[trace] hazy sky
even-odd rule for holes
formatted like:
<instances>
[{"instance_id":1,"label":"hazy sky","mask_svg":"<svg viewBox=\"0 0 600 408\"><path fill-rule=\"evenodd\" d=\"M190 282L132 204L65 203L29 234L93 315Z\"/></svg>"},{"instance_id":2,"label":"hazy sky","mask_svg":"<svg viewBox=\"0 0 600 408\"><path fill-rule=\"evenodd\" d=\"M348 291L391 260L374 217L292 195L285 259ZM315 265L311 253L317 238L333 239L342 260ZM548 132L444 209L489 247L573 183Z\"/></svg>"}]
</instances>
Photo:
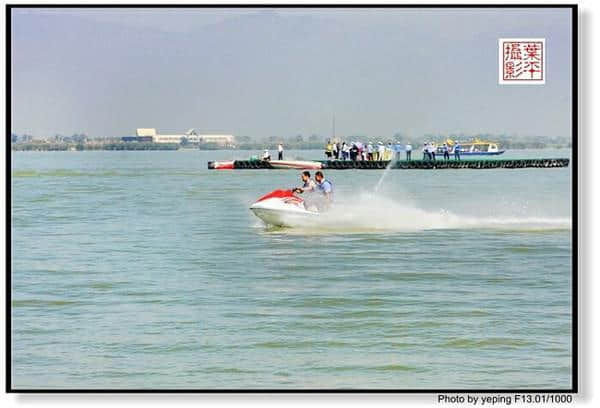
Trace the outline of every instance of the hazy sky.
<instances>
[{"instance_id":1,"label":"hazy sky","mask_svg":"<svg viewBox=\"0 0 600 408\"><path fill-rule=\"evenodd\" d=\"M335 113L337 135L391 136L398 131L417 138L425 133L498 133L571 137L571 18L569 9L211 9L12 9L12 130L16 133L30 133L37 137L84 132L92 136L120 136L134 134L137 127L155 127L162 133L183 132L192 127L201 132L223 132L256 137L330 134L332 117ZM498 39L504 37L546 38L547 56L546 84L535 86L498 85Z\"/></svg>"}]
</instances>

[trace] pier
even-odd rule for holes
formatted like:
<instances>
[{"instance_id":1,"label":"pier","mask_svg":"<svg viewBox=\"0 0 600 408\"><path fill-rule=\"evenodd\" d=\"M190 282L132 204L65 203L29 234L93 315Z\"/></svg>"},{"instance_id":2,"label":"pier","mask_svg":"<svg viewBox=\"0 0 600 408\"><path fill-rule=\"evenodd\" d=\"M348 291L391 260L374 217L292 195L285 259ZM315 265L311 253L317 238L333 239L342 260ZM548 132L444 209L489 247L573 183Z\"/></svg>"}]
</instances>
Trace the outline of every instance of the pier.
<instances>
[{"instance_id":1,"label":"pier","mask_svg":"<svg viewBox=\"0 0 600 408\"><path fill-rule=\"evenodd\" d=\"M464 160L412 160L408 161L404 160L394 161L353 161L347 160L315 161L315 163L321 163L321 169L334 170L357 169L364 170L378 170L385 169L389 164L391 169L402 169L406 170L421 169L425 170L442 169L492 169L503 168L510 169L533 168L553 168L568 167L570 159L566 158L541 158L539 159L515 159L499 160L495 159L481 160L466 159ZM269 161L255 160L235 160L233 163L233 169L274 169ZM215 162L209 160L208 165L208 169L215 169Z\"/></svg>"}]
</instances>

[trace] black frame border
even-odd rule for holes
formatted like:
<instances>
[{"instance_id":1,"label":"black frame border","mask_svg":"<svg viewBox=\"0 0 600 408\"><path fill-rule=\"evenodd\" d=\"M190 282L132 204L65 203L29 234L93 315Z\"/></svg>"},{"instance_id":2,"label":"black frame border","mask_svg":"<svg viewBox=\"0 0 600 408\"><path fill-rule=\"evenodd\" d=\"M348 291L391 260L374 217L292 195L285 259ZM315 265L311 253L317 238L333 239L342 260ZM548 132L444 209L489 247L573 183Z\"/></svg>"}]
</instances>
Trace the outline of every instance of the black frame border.
<instances>
[{"instance_id":1,"label":"black frame border","mask_svg":"<svg viewBox=\"0 0 600 408\"><path fill-rule=\"evenodd\" d=\"M481 394L531 394L535 393L554 394L579 393L579 298L578 287L579 283L578 256L578 187L579 91L579 48L578 18L579 13L577 4L376 4L201 4L50 4L6 4L5 10L6 84L5 106L6 110L5 146L6 150L6 211L5 215L6 227L6 279L5 328L6 332L5 347L6 368L5 373L6 382L5 389L6 393L49 394L71 394L75 393L96 394L138 394L143 393L184 394L188 393L219 394L233 393L250 394L278 393L283 394L310 394L319 393L342 394L462 394L466 393ZM571 90L572 158L571 162L572 204L572 349L572 380L570 389L34 389L14 389L11 382L12 376L11 307L12 301L11 270L11 140L8 136L12 131L11 110L11 36L12 10L28 8L45 9L184 9L210 9L214 8L233 9L369 9L479 9L567 8L571 10L571 51L572 77Z\"/></svg>"}]
</instances>

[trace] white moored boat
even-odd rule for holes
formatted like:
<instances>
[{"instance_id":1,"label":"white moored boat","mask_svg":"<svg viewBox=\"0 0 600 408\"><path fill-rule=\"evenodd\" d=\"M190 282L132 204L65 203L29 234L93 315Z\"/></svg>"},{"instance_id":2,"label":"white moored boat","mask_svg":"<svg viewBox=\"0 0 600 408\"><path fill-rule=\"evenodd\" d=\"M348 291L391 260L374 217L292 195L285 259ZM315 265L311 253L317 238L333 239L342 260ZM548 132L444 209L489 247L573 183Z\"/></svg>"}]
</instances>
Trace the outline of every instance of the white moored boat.
<instances>
[{"instance_id":1,"label":"white moored boat","mask_svg":"<svg viewBox=\"0 0 600 408\"><path fill-rule=\"evenodd\" d=\"M314 161L300 161L272 160L268 163L274 168L279 169L322 169L322 163Z\"/></svg>"}]
</instances>

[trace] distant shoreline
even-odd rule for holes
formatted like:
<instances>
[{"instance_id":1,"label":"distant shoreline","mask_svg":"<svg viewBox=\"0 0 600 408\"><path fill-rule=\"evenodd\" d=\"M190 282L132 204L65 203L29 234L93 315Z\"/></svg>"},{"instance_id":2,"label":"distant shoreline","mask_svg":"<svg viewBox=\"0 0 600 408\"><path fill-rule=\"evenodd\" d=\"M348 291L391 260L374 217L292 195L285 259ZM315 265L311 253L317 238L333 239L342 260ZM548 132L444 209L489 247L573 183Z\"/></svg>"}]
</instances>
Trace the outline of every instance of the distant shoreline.
<instances>
[{"instance_id":1,"label":"distant shoreline","mask_svg":"<svg viewBox=\"0 0 600 408\"><path fill-rule=\"evenodd\" d=\"M245 145L237 147L203 146L194 146L175 144L130 142L132 143L79 144L71 143L12 143L11 147L11 151L19 151L23 152L32 151L42 152L65 151L173 151L180 150L189 151L193 150L208 151L222 150L241 151L255 151L265 149L276 150L277 146L272 146L269 144L259 144ZM552 144L544 145L536 144L516 143L513 145L501 145L508 150L526 150L549 149L572 149L571 144L565 145L556 145ZM286 146L285 150L325 150L322 144L317 145L301 146Z\"/></svg>"}]
</instances>

